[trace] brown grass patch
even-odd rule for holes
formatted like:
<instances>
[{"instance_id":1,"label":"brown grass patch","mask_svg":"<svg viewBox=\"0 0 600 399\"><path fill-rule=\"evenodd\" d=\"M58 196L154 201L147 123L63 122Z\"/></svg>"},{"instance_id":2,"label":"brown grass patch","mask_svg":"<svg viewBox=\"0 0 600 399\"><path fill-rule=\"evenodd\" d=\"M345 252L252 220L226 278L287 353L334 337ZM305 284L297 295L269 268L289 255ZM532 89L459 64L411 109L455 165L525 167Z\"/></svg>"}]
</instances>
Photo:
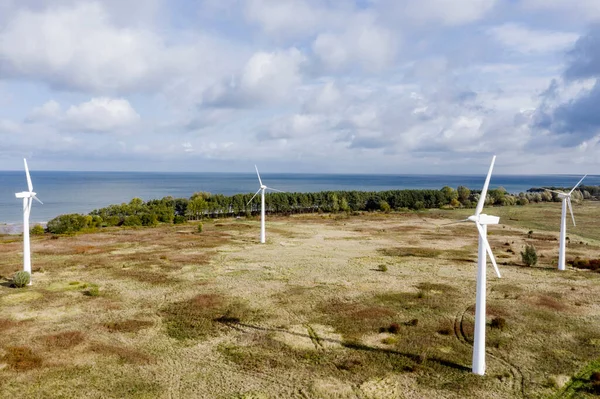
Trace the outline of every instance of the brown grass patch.
<instances>
[{"instance_id":1,"label":"brown grass patch","mask_svg":"<svg viewBox=\"0 0 600 399\"><path fill-rule=\"evenodd\" d=\"M117 277L122 277L132 279L140 282L154 284L168 284L175 283L179 282L179 280L170 276L166 273L158 272L147 270L143 270L132 268L126 269L119 269L114 271Z\"/></svg>"},{"instance_id":2,"label":"brown grass patch","mask_svg":"<svg viewBox=\"0 0 600 399\"><path fill-rule=\"evenodd\" d=\"M18 325L19 323L10 319L6 319L2 318L0 320L0 332L11 329L12 328Z\"/></svg>"},{"instance_id":3,"label":"brown grass patch","mask_svg":"<svg viewBox=\"0 0 600 399\"><path fill-rule=\"evenodd\" d=\"M80 331L66 331L55 334L47 335L42 337L44 342L48 348L54 348L67 349L76 346L84 341L84 334Z\"/></svg>"},{"instance_id":4,"label":"brown grass patch","mask_svg":"<svg viewBox=\"0 0 600 399\"><path fill-rule=\"evenodd\" d=\"M136 364L148 364L153 362L154 358L142 352L137 350L124 347L105 344L95 344L90 347L90 350L93 352L98 353L106 355L116 355L120 361L127 363Z\"/></svg>"},{"instance_id":5,"label":"brown grass patch","mask_svg":"<svg viewBox=\"0 0 600 399\"><path fill-rule=\"evenodd\" d=\"M25 371L41 367L43 362L42 358L33 352L31 348L24 346L11 346L6 349L6 353L2 359L9 367L19 371Z\"/></svg>"},{"instance_id":6,"label":"brown grass patch","mask_svg":"<svg viewBox=\"0 0 600 399\"><path fill-rule=\"evenodd\" d=\"M105 323L102 325L111 332L136 332L149 327L153 325L153 322L149 321L131 319L129 320L120 321L114 322Z\"/></svg>"},{"instance_id":7,"label":"brown grass patch","mask_svg":"<svg viewBox=\"0 0 600 399\"><path fill-rule=\"evenodd\" d=\"M568 307L551 296L547 295L538 295L534 303L539 306L553 310L562 311L566 310Z\"/></svg>"},{"instance_id":8,"label":"brown grass patch","mask_svg":"<svg viewBox=\"0 0 600 399\"><path fill-rule=\"evenodd\" d=\"M166 328L167 335L173 338L181 340L203 338L216 335L222 329L224 324L239 322L243 320L247 320L256 315L256 312L248 308L246 304L238 301L227 298L223 295L210 293L212 294L199 294L187 300L173 303L165 307L161 312Z\"/></svg>"},{"instance_id":9,"label":"brown grass patch","mask_svg":"<svg viewBox=\"0 0 600 399\"><path fill-rule=\"evenodd\" d=\"M457 289L447 284L439 283L422 282L422 283L417 284L417 288L418 288L425 291L436 291L446 293L452 293L457 292Z\"/></svg>"},{"instance_id":10,"label":"brown grass patch","mask_svg":"<svg viewBox=\"0 0 600 399\"><path fill-rule=\"evenodd\" d=\"M413 247L399 247L395 248L384 248L377 250L381 253L386 256L405 257L414 257L435 258L441 255L444 251L429 248Z\"/></svg>"}]
</instances>

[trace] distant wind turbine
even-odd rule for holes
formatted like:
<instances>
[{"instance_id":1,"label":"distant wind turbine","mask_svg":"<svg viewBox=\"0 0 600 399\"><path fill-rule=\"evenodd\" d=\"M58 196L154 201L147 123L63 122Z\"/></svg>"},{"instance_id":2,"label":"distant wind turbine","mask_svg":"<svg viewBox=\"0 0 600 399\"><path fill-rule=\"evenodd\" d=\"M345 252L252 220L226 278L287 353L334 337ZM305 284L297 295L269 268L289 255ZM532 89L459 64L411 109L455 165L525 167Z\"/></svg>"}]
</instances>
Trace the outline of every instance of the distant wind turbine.
<instances>
[{"instance_id":1,"label":"distant wind turbine","mask_svg":"<svg viewBox=\"0 0 600 399\"><path fill-rule=\"evenodd\" d=\"M567 194L566 192L549 190L549 191L556 193L562 201L562 206L561 225L560 230L559 253L558 270L565 271L565 251L566 229L566 211L568 206L572 219L574 227L576 225L575 221L572 208L571 200L571 196L575 189L580 185L587 175L586 173L580 180Z\"/></svg>"},{"instance_id":2,"label":"distant wind turbine","mask_svg":"<svg viewBox=\"0 0 600 399\"><path fill-rule=\"evenodd\" d=\"M28 189L29 191L20 192L15 194L16 198L23 198L23 210L24 214L23 219L23 239L24 243L23 248L23 270L27 272L31 275L30 243L29 230L29 218L33 199L43 204L37 197L35 192L33 192L33 187L26 159L24 159L24 163L26 174ZM31 286L31 278L29 284Z\"/></svg>"},{"instance_id":3,"label":"distant wind turbine","mask_svg":"<svg viewBox=\"0 0 600 399\"><path fill-rule=\"evenodd\" d=\"M486 252L489 256L499 279L501 276L487 238L487 224L499 224L499 217L488 215L481 213L485 202L489 184L496 156L493 156L491 164L474 214L466 219L459 221L464 222L470 221L474 222L479 234L478 250L476 298L475 321L474 342L472 364L472 372L479 375L484 375L486 366L485 361L485 339L486 317L486 265L487 261Z\"/></svg>"},{"instance_id":4,"label":"distant wind turbine","mask_svg":"<svg viewBox=\"0 0 600 399\"><path fill-rule=\"evenodd\" d=\"M256 164L255 167L259 182L260 186L259 190L253 196L248 203L249 205L256 196L257 196L260 191L261 195L261 221L260 242L265 244L265 190L269 190L279 192L283 192L283 191L275 189L268 187L262 183L258 170Z\"/></svg>"}]
</instances>

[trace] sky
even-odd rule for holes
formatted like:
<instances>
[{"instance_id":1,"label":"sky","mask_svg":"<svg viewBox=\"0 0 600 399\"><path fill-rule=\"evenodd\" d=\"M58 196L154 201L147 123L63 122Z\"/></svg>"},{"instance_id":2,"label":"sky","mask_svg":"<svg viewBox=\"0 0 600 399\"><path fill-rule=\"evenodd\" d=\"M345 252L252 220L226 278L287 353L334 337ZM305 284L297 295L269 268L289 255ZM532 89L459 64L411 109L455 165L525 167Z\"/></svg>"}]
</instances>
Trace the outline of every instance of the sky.
<instances>
[{"instance_id":1,"label":"sky","mask_svg":"<svg viewBox=\"0 0 600 399\"><path fill-rule=\"evenodd\" d=\"M0 170L21 170L24 156L33 170L252 172L256 163L261 171L296 173L485 174L493 153L497 155L496 174L600 174L600 2L596 0L111 0L0 0Z\"/></svg>"}]
</instances>

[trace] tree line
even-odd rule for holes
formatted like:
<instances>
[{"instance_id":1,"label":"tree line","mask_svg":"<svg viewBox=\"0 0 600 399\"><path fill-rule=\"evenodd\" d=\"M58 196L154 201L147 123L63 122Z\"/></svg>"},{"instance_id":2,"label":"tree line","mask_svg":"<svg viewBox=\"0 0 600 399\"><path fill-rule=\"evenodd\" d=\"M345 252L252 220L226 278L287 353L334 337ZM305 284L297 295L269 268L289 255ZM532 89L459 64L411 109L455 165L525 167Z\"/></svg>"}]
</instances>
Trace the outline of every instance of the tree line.
<instances>
[{"instance_id":1,"label":"tree line","mask_svg":"<svg viewBox=\"0 0 600 399\"><path fill-rule=\"evenodd\" d=\"M248 217L260 212L260 198L256 197L253 202L248 203L254 194L239 194L228 196L203 192L196 192L189 198L178 198L168 197L146 201L136 197L128 203L116 204L92 211L88 215L76 214L60 215L48 222L47 231L57 234L73 233L88 228L116 226L155 226L161 223L184 223L190 220L198 220L209 218L244 216ZM327 191L310 193L288 192L265 193L265 211L269 214L286 215L304 213L323 212L327 213L373 211L387 212L405 210L418 210L436 208L448 208L475 207L479 200L481 191L473 190L460 185L457 189L446 186L439 190L392 190L375 192L365 191ZM486 198L486 206L497 206L526 205L532 202L560 201L557 195L545 189L532 188L525 193L510 194L502 187L488 190ZM575 200L600 198L600 186L580 186L571 196ZM563 188L552 188L558 190L571 190Z\"/></svg>"}]
</instances>

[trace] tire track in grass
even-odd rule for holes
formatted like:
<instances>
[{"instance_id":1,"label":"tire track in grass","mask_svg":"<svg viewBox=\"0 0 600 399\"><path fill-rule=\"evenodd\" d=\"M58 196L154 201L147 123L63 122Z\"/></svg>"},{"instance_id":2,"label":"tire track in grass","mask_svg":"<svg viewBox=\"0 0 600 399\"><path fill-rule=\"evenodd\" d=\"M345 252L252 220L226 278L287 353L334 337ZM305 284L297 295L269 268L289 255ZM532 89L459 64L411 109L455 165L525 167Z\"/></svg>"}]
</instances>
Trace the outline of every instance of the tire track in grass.
<instances>
[{"instance_id":1,"label":"tire track in grass","mask_svg":"<svg viewBox=\"0 0 600 399\"><path fill-rule=\"evenodd\" d=\"M523 373L518 367L502 357L498 355L493 354L486 350L486 355L502 364L508 368L512 377L511 380L511 388L518 396L527 397L526 393L525 380ZM464 319L468 311L474 309L475 305L468 305L465 309L458 312L455 317L454 322L454 333L459 342L466 346L473 347L473 342L467 336L465 332L465 326Z\"/></svg>"}]
</instances>

